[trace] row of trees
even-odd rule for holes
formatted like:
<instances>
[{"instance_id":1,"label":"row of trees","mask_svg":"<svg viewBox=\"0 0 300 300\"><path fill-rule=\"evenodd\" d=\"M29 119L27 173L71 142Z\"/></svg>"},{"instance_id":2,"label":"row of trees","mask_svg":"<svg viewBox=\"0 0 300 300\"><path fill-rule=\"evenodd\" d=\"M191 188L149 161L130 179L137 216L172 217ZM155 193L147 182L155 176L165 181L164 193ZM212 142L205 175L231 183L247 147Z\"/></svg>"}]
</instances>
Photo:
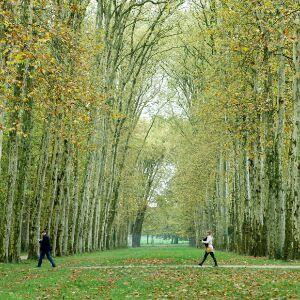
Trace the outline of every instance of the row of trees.
<instances>
[{"instance_id":1,"label":"row of trees","mask_svg":"<svg viewBox=\"0 0 300 300\"><path fill-rule=\"evenodd\" d=\"M47 228L52 239L54 256L126 246L128 233L132 233L134 246L139 246L143 223L147 214L148 204L152 202L147 231L159 219L161 232L189 238L197 247L205 229L214 229L217 246L239 252L287 259L299 257L300 237L300 174L299 169L300 149L300 76L300 26L298 1L189 0L180 10L181 0L97 0L54 1L50 0L2 0L0 5L0 261L19 261L21 250L28 251L29 258L37 257L40 229ZM171 100L175 96L177 100L172 106L175 116L163 118L152 115L154 110L164 110L161 99ZM151 121L140 121L142 114Z\"/></svg>"},{"instance_id":2,"label":"row of trees","mask_svg":"<svg viewBox=\"0 0 300 300\"><path fill-rule=\"evenodd\" d=\"M53 244L53 255L61 255L127 245L128 230L133 219L130 202L134 198L149 199L161 156L153 156L144 151L147 128L142 138L135 140L137 124L144 109L155 95L150 91L155 84L156 66L167 50L167 41L172 34L173 27L169 21L181 1L123 1L99 0L95 2L87 0L60 1L42 0L25 0L21 1L3 0L0 4L0 234L0 261L19 261L21 250L28 251L29 258L37 257L40 230L47 227ZM128 172L145 183L143 193L134 194L135 188L125 178ZM139 227L136 220L134 228Z\"/></svg>"},{"instance_id":3,"label":"row of trees","mask_svg":"<svg viewBox=\"0 0 300 300\"><path fill-rule=\"evenodd\" d=\"M165 69L170 76L170 84L178 96L180 106L185 117L184 119L176 117L169 121L174 125L174 135L180 137L181 146L177 148L173 160L176 167L176 172L171 189L179 204L181 213L180 222L185 231L197 245L207 229L213 229L218 247L252 255L267 255L273 258L299 258L300 252L300 126L300 30L299 1L256 1L220 0L198 1L194 0L191 5L191 10L182 16L181 29L183 33L180 43L181 47L166 64Z\"/></svg>"}]
</instances>

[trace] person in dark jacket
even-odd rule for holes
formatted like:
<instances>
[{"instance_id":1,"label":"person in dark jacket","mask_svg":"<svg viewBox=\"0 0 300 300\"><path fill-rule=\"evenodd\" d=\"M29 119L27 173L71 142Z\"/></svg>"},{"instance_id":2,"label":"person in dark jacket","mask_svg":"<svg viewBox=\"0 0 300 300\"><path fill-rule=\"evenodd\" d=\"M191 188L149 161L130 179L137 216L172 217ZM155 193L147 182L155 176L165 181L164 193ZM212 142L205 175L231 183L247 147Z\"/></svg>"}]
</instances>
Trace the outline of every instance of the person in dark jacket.
<instances>
[{"instance_id":1,"label":"person in dark jacket","mask_svg":"<svg viewBox=\"0 0 300 300\"><path fill-rule=\"evenodd\" d=\"M42 240L39 241L40 245L40 255L38 263L38 267L41 267L42 261L46 255L52 266L52 267L56 267L56 266L51 255L51 250L50 239L45 229L42 233Z\"/></svg>"}]
</instances>

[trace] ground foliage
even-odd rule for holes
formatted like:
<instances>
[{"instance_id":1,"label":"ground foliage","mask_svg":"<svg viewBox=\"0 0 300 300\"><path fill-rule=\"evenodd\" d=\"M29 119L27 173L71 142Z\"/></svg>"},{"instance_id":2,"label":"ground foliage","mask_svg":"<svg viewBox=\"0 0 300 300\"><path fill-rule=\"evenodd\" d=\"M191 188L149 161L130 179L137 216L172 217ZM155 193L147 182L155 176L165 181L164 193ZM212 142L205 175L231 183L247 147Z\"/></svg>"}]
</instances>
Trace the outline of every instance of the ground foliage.
<instances>
[{"instance_id":1,"label":"ground foliage","mask_svg":"<svg viewBox=\"0 0 300 300\"><path fill-rule=\"evenodd\" d=\"M170 247L144 247L137 249L123 249L97 253L77 255L76 256L57 259L58 267L50 270L50 265L46 260L40 269L34 268L36 262L30 261L24 262L19 265L0 264L0 273L2 279L0 283L0 299L120 299L204 299L209 296L218 299L249 299L253 298L266 299L274 298L295 299L300 297L299 283L300 275L300 270L277 269L265 270L258 269L194 268L170 268L165 265L173 266L185 264L189 265L195 264L203 253L203 249L195 249L184 246ZM284 262L261 258L257 258L222 252L215 252L220 265L230 264L245 265L282 265ZM134 265L138 268L98 269L79 269L84 266L123 266ZM206 265L212 265L212 261L208 260ZM290 262L289 265L294 265L298 262Z\"/></svg>"}]
</instances>

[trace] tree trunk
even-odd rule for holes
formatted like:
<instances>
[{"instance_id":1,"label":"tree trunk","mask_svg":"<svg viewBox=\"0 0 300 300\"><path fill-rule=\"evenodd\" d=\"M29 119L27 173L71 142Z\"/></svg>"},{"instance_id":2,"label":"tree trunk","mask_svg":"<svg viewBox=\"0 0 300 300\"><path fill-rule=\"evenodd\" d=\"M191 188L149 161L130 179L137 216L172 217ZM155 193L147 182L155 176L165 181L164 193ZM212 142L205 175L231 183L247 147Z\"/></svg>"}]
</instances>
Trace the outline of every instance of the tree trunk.
<instances>
[{"instance_id":1,"label":"tree trunk","mask_svg":"<svg viewBox=\"0 0 300 300\"><path fill-rule=\"evenodd\" d=\"M299 256L300 241L299 226L299 202L300 182L299 184L300 177L299 173L300 165L300 16L298 12L295 24L296 30L293 55L293 59L295 68L295 76L293 90L294 107L293 132L291 142L290 155L291 159L290 164L290 180L289 193L286 202L286 213L285 232L284 255L284 259L294 258Z\"/></svg>"},{"instance_id":2,"label":"tree trunk","mask_svg":"<svg viewBox=\"0 0 300 300\"><path fill-rule=\"evenodd\" d=\"M50 137L49 128L45 129L42 140L42 146L39 163L37 175L37 179L34 198L31 204L31 211L30 213L31 217L29 238L28 253L28 259L36 259L38 256L39 246L38 241L40 238L40 219L42 206L44 195L45 188L46 172L48 167L49 153L49 149Z\"/></svg>"},{"instance_id":3,"label":"tree trunk","mask_svg":"<svg viewBox=\"0 0 300 300\"><path fill-rule=\"evenodd\" d=\"M75 150L74 159L74 179L72 195L71 208L71 220L72 218L71 225L71 235L69 240L70 254L74 254L77 248L76 240L75 239L76 234L76 230L78 223L78 219L77 221L78 216L79 196L79 176L78 171L79 173L78 166L78 149Z\"/></svg>"},{"instance_id":4,"label":"tree trunk","mask_svg":"<svg viewBox=\"0 0 300 300\"><path fill-rule=\"evenodd\" d=\"M13 231L13 210L15 198L15 192L17 188L16 186L17 180L17 174L18 168L17 170L18 160L18 149L19 139L16 130L13 130L9 135L9 145L8 149L9 153L8 179L7 190L7 195L5 215L5 229L3 237L3 247L2 260L6 262L12 259L10 256L11 254L9 250ZM12 119L16 120L17 116L15 115Z\"/></svg>"},{"instance_id":5,"label":"tree trunk","mask_svg":"<svg viewBox=\"0 0 300 300\"><path fill-rule=\"evenodd\" d=\"M1 177L2 169L2 160L3 144L3 129L2 129L4 126L4 111L2 108L0 111L0 175ZM1 101L1 97L0 99Z\"/></svg>"},{"instance_id":6,"label":"tree trunk","mask_svg":"<svg viewBox=\"0 0 300 300\"><path fill-rule=\"evenodd\" d=\"M85 243L84 238L85 236L84 231L84 227L86 219L86 213L88 209L89 205L90 197L90 181L92 172L93 164L93 154L89 152L89 156L86 163L85 174L82 193L82 197L80 205L78 224L78 228L76 234L76 253L82 253L84 250L84 245Z\"/></svg>"},{"instance_id":7,"label":"tree trunk","mask_svg":"<svg viewBox=\"0 0 300 300\"><path fill-rule=\"evenodd\" d=\"M14 248L13 259L15 261L20 261L21 249L22 231L23 213L27 195L27 188L28 182L29 168L31 164L31 150L32 128L33 127L32 120L32 99L29 100L28 106L26 110L23 114L22 122L23 124L22 132L28 136L23 137L21 142L20 151L19 150L20 156L18 168L17 191L17 195L15 203L14 212L15 226L14 237L13 239L14 243L13 250Z\"/></svg>"},{"instance_id":8,"label":"tree trunk","mask_svg":"<svg viewBox=\"0 0 300 300\"><path fill-rule=\"evenodd\" d=\"M71 190L72 186L71 185L72 167L72 156L70 148L71 147L69 143L67 141L65 147L66 147L65 151L67 156L66 159L66 168L65 189L65 202L66 200L65 207L64 230L63 237L64 237L62 242L63 246L63 250L62 251L64 255L68 254L69 236L69 216L70 212L71 196Z\"/></svg>"},{"instance_id":9,"label":"tree trunk","mask_svg":"<svg viewBox=\"0 0 300 300\"><path fill-rule=\"evenodd\" d=\"M133 227L132 234L132 247L140 247L141 237L142 232L142 228L146 211L147 209L147 205L145 205L138 213L135 220Z\"/></svg>"},{"instance_id":10,"label":"tree trunk","mask_svg":"<svg viewBox=\"0 0 300 300\"><path fill-rule=\"evenodd\" d=\"M250 247L249 247L251 235L250 236L251 230L251 208L250 208L252 196L251 195L250 173L250 169L249 158L247 150L245 148L244 153L244 176L245 196L244 207L245 211L244 211L243 232L243 248L242 248L244 253L249 253L249 251ZM246 147L246 145L243 146Z\"/></svg>"},{"instance_id":11,"label":"tree trunk","mask_svg":"<svg viewBox=\"0 0 300 300\"><path fill-rule=\"evenodd\" d=\"M278 97L277 101L278 109L278 115L277 128L275 137L274 178L274 184L276 204L276 228L275 251L275 258L282 258L282 252L284 243L285 233L285 200L283 182L283 158L284 134L285 112L284 86L285 84L285 60L283 54L283 49L281 48L281 52L279 69L278 74Z\"/></svg>"}]
</instances>

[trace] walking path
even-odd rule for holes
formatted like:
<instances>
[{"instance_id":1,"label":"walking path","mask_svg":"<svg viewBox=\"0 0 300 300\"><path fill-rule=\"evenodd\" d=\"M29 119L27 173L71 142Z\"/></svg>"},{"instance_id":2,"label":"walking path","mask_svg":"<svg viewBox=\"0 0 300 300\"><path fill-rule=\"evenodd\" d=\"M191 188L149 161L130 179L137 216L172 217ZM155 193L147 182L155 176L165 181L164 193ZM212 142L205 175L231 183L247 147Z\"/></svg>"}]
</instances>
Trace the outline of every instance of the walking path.
<instances>
[{"instance_id":1,"label":"walking path","mask_svg":"<svg viewBox=\"0 0 300 300\"><path fill-rule=\"evenodd\" d=\"M201 266L195 265L120 265L112 266L97 265L93 266L85 266L69 267L67 268L74 269L134 269L139 268L137 269L156 268L170 268L174 269L187 268L212 268L214 267L208 265L200 267ZM220 268L242 269L281 269L300 270L300 265L221 265L217 267Z\"/></svg>"}]
</instances>

